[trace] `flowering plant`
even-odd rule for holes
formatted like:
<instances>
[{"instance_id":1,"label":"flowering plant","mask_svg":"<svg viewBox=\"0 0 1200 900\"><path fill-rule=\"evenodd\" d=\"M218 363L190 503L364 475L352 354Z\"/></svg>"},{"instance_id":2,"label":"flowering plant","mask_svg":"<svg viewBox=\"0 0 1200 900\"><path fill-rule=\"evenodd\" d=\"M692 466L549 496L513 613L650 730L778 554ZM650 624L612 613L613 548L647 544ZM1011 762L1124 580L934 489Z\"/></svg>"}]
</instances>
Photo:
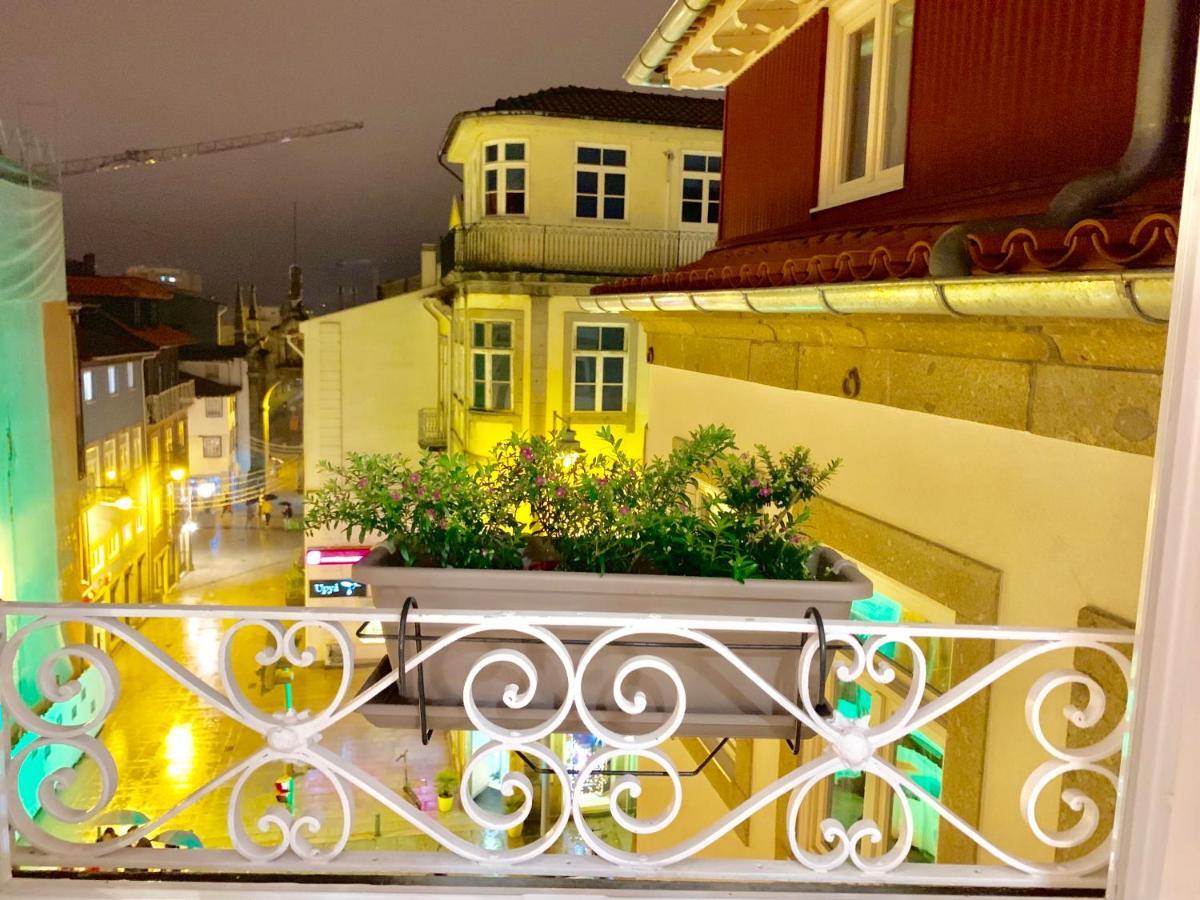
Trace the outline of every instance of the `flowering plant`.
<instances>
[{"instance_id":1,"label":"flowering plant","mask_svg":"<svg viewBox=\"0 0 1200 900\"><path fill-rule=\"evenodd\" d=\"M819 493L839 464L813 465L808 449L798 447L776 456L760 445L753 453L737 453L732 430L710 425L696 430L664 457L643 463L630 457L608 428L597 431L604 447L596 454L564 453L556 436L513 436L495 447L491 463L467 463L461 456L429 454L413 469L403 459L389 456L352 456L345 467L327 469L334 477L309 497L308 527L336 527L361 540L374 531L388 535L401 564L731 577L742 582L748 578L799 579L811 577L806 565L814 545L801 529L809 514L808 502Z\"/></svg>"}]
</instances>

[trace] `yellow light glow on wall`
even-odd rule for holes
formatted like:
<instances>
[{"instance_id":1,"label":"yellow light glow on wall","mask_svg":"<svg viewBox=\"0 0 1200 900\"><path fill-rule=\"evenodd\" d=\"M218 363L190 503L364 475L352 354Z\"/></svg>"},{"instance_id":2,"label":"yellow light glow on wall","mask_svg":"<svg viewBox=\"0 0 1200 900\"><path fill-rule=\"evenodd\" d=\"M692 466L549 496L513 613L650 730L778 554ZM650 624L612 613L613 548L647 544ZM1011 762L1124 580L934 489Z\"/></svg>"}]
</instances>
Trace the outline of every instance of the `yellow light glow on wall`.
<instances>
[{"instance_id":1,"label":"yellow light glow on wall","mask_svg":"<svg viewBox=\"0 0 1200 900\"><path fill-rule=\"evenodd\" d=\"M133 508L134 502L130 496L122 496L112 503L116 508L127 511Z\"/></svg>"},{"instance_id":2,"label":"yellow light glow on wall","mask_svg":"<svg viewBox=\"0 0 1200 900\"><path fill-rule=\"evenodd\" d=\"M175 467L170 470L170 475L171 479L177 482L182 481L186 474L186 470L182 467Z\"/></svg>"},{"instance_id":3,"label":"yellow light glow on wall","mask_svg":"<svg viewBox=\"0 0 1200 900\"><path fill-rule=\"evenodd\" d=\"M188 779L192 773L195 755L195 744L191 723L180 723L173 726L167 734L165 740L164 753L167 763L165 774L174 781L179 782Z\"/></svg>"},{"instance_id":4,"label":"yellow light glow on wall","mask_svg":"<svg viewBox=\"0 0 1200 900\"><path fill-rule=\"evenodd\" d=\"M117 471L114 469L109 469L105 471L105 477L106 481L113 482L117 479Z\"/></svg>"}]
</instances>

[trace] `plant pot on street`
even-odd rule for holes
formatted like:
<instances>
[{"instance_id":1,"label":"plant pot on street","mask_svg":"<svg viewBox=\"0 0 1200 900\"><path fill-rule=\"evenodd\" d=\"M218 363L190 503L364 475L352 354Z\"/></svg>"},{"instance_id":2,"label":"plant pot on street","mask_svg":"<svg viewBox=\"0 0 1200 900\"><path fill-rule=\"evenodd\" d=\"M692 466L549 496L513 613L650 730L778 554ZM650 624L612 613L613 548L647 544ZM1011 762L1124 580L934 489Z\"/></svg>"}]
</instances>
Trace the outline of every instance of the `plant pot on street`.
<instances>
[{"instance_id":1,"label":"plant pot on street","mask_svg":"<svg viewBox=\"0 0 1200 900\"><path fill-rule=\"evenodd\" d=\"M389 565L388 548L380 545L352 569L352 578L367 584L375 607L401 610L410 597L424 611L573 612L650 616L803 618L811 606L827 619L849 619L851 602L872 596L872 584L855 565L828 547L817 547L808 561L814 580L756 580L654 575L604 575L577 572L444 569ZM630 672L622 688L627 697L643 692L648 703L644 712L633 718L619 709L612 695L617 669L632 656L653 655L676 669L686 690L686 714L677 733L682 736L790 738L796 734L796 720L715 650L680 635L631 635L600 650L588 666L581 689L589 710L603 726L623 733L644 734L664 722L678 703L673 683L659 672L641 669ZM476 677L473 696L482 714L502 728L528 728L547 720L564 702L568 683L561 661L545 643L528 635L507 631L498 623L495 633L478 634L447 645L423 665L425 711L429 729L473 729L463 706L463 687L469 669L487 653L505 647L526 655L539 675L534 700L518 710L504 705L501 694L510 682L525 688L524 677L512 664L494 663ZM798 662L804 636L763 631L713 631L708 633L735 653L746 665L786 697L797 697ZM377 726L418 728L420 710L415 670L404 681L404 689L361 710ZM612 625L554 627L576 667L589 645ZM386 638L387 657L380 665L394 670L401 665L401 638L397 627ZM423 648L453 629L449 626L424 625L421 638ZM574 708L556 731L589 732ZM411 659L417 652L415 627L408 623L403 638L404 657ZM809 687L815 699L820 688L813 682Z\"/></svg>"},{"instance_id":2,"label":"plant pot on street","mask_svg":"<svg viewBox=\"0 0 1200 900\"><path fill-rule=\"evenodd\" d=\"M440 813L447 813L453 810L454 803L454 796L438 796L437 798L438 809Z\"/></svg>"}]
</instances>

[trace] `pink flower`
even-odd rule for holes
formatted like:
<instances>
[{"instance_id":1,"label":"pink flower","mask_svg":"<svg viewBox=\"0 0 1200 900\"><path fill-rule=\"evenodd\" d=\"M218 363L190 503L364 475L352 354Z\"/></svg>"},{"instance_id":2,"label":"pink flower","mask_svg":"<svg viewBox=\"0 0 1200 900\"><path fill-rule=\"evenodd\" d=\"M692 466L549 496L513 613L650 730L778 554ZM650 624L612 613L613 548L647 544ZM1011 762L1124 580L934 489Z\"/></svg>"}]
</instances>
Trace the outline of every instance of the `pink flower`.
<instances>
[{"instance_id":1,"label":"pink flower","mask_svg":"<svg viewBox=\"0 0 1200 900\"><path fill-rule=\"evenodd\" d=\"M555 495L560 498L564 497L566 492L563 487L559 486L555 491Z\"/></svg>"},{"instance_id":2,"label":"pink flower","mask_svg":"<svg viewBox=\"0 0 1200 900\"><path fill-rule=\"evenodd\" d=\"M440 490L435 490L432 494L432 498L436 501L440 501L442 497Z\"/></svg>"},{"instance_id":3,"label":"pink flower","mask_svg":"<svg viewBox=\"0 0 1200 900\"><path fill-rule=\"evenodd\" d=\"M368 487L368 481L365 477L358 480L357 485L360 489Z\"/></svg>"},{"instance_id":4,"label":"pink flower","mask_svg":"<svg viewBox=\"0 0 1200 900\"><path fill-rule=\"evenodd\" d=\"M393 501L399 501L402 496L399 491L390 491L390 496Z\"/></svg>"},{"instance_id":5,"label":"pink flower","mask_svg":"<svg viewBox=\"0 0 1200 900\"><path fill-rule=\"evenodd\" d=\"M538 475L534 480L535 485L539 487L544 486L547 480L542 476Z\"/></svg>"},{"instance_id":6,"label":"pink flower","mask_svg":"<svg viewBox=\"0 0 1200 900\"><path fill-rule=\"evenodd\" d=\"M631 511L629 506L625 505L621 505L618 510L621 515L629 515Z\"/></svg>"},{"instance_id":7,"label":"pink flower","mask_svg":"<svg viewBox=\"0 0 1200 900\"><path fill-rule=\"evenodd\" d=\"M534 456L533 452L531 448L527 446L521 448L521 457L527 461L531 461Z\"/></svg>"},{"instance_id":8,"label":"pink flower","mask_svg":"<svg viewBox=\"0 0 1200 900\"><path fill-rule=\"evenodd\" d=\"M766 498L771 496L771 490L766 487L762 487L758 493L760 497Z\"/></svg>"},{"instance_id":9,"label":"pink flower","mask_svg":"<svg viewBox=\"0 0 1200 900\"><path fill-rule=\"evenodd\" d=\"M418 486L416 490L416 496L421 497L425 495L425 490L423 486Z\"/></svg>"},{"instance_id":10,"label":"pink flower","mask_svg":"<svg viewBox=\"0 0 1200 900\"><path fill-rule=\"evenodd\" d=\"M410 483L415 484L419 482L421 477L418 472L414 472L409 476Z\"/></svg>"},{"instance_id":11,"label":"pink flower","mask_svg":"<svg viewBox=\"0 0 1200 900\"><path fill-rule=\"evenodd\" d=\"M604 486L609 483L609 479L607 477L603 477L597 480L597 484L600 486Z\"/></svg>"},{"instance_id":12,"label":"pink flower","mask_svg":"<svg viewBox=\"0 0 1200 900\"><path fill-rule=\"evenodd\" d=\"M760 483L758 479L751 479L749 483L750 487L759 487Z\"/></svg>"},{"instance_id":13,"label":"pink flower","mask_svg":"<svg viewBox=\"0 0 1200 900\"><path fill-rule=\"evenodd\" d=\"M425 510L426 516L431 520L436 519L436 513L431 507Z\"/></svg>"}]
</instances>

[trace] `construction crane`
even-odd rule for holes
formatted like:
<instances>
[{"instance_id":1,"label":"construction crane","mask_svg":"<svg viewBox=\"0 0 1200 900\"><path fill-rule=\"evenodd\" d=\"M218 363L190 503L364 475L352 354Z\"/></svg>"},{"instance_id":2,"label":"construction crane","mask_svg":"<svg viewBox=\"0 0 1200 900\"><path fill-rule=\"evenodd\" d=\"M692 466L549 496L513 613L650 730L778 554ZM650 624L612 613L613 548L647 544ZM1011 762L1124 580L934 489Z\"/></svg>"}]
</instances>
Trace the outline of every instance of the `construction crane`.
<instances>
[{"instance_id":1,"label":"construction crane","mask_svg":"<svg viewBox=\"0 0 1200 900\"><path fill-rule=\"evenodd\" d=\"M61 173L63 177L149 165L201 155L223 152L274 143L287 143L293 140L360 129L365 125L362 121L335 121L325 123L210 141L156 148L126 150L122 153L71 160L62 163Z\"/></svg>"}]
</instances>

